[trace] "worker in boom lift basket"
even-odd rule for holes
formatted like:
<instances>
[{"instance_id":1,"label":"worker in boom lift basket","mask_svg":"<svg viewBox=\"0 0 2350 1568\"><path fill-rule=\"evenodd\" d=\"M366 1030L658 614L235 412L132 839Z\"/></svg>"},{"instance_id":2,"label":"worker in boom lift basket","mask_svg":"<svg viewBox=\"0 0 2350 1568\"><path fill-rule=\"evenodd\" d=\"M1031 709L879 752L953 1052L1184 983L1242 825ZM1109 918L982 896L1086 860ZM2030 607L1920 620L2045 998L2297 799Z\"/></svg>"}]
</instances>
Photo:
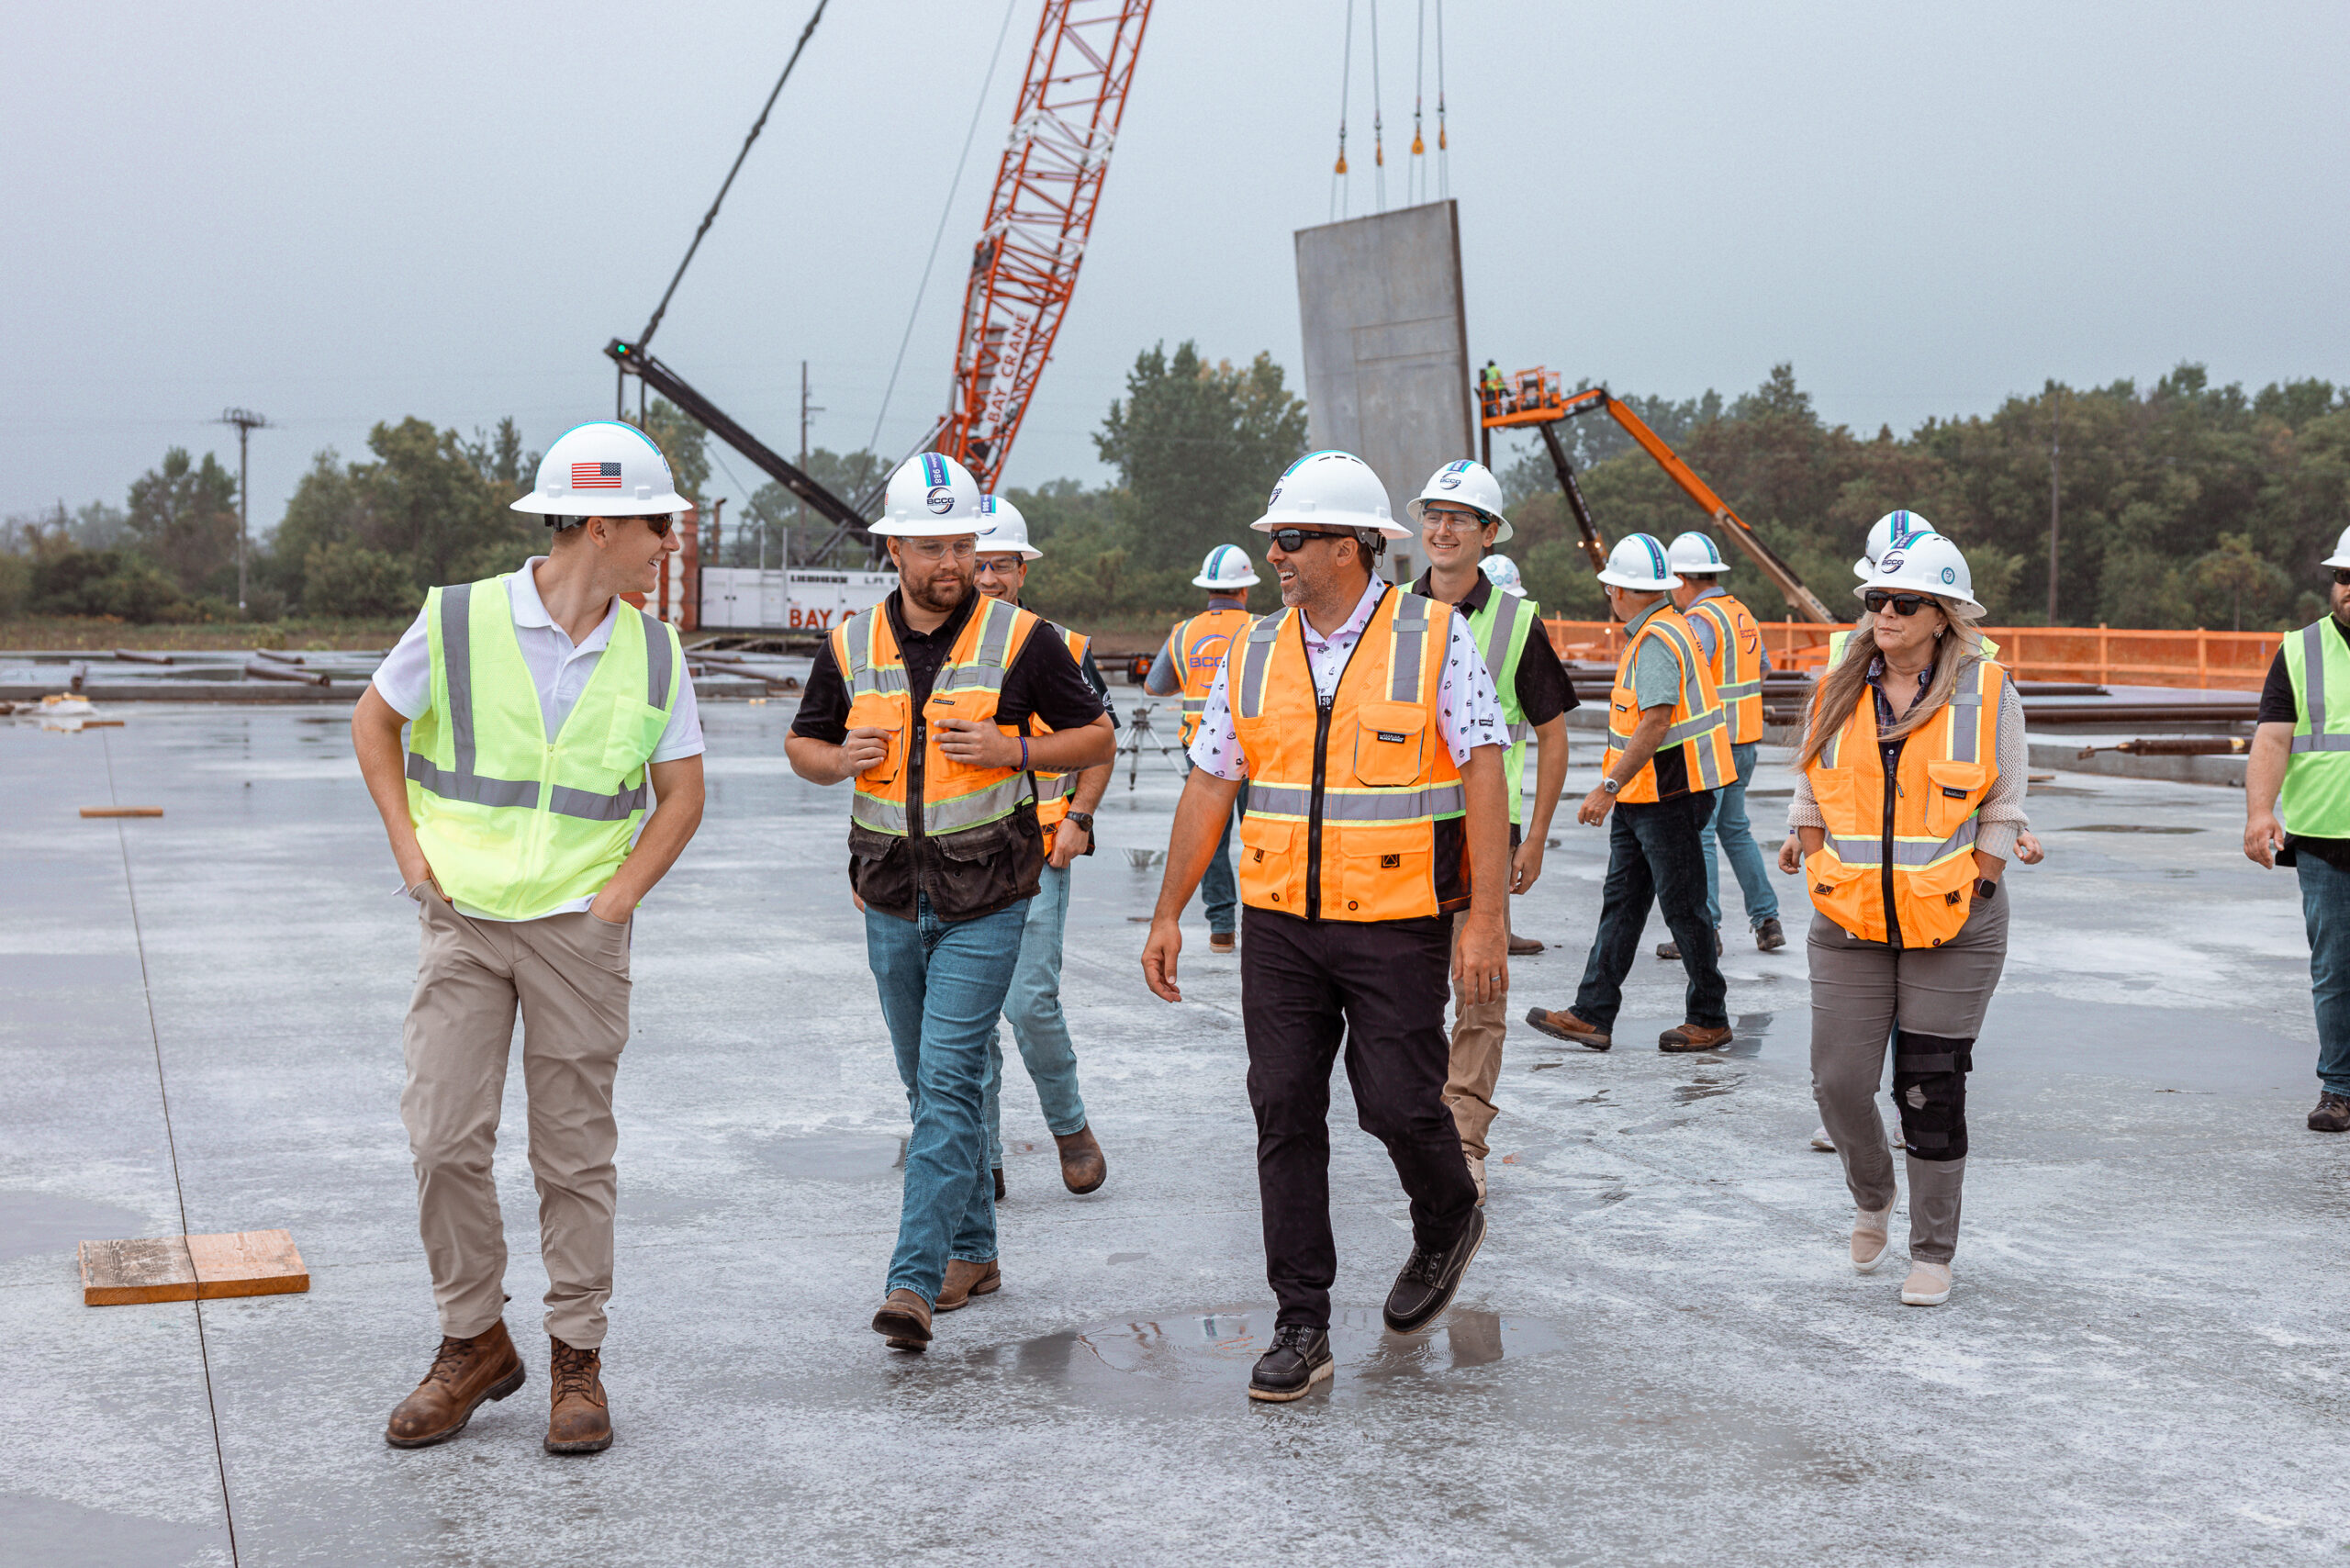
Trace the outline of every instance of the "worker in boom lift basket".
<instances>
[{"instance_id":1,"label":"worker in boom lift basket","mask_svg":"<svg viewBox=\"0 0 2350 1568\"><path fill-rule=\"evenodd\" d=\"M1023 949L1029 904L1046 864L1035 772L1069 773L1108 763L1115 745L1109 721L1064 643L1030 612L976 591L977 535L987 523L978 485L959 462L928 452L910 459L890 476L875 533L885 539L901 584L880 603L835 628L817 651L786 751L796 774L822 786L855 779L848 833L850 885L865 912L868 956L911 1114L898 1238L873 1326L891 1350L926 1350L936 1304L966 1302L976 1285L999 1283L995 1215L982 1113L989 1052ZM1052 734L1020 734L1029 718L1042 719Z\"/></svg>"},{"instance_id":2,"label":"worker in boom lift basket","mask_svg":"<svg viewBox=\"0 0 2350 1568\"><path fill-rule=\"evenodd\" d=\"M1272 1343L1252 1370L1249 1396L1272 1403L1300 1399L1333 1372L1328 1327L1337 1258L1328 1210L1329 1077L1342 1045L1360 1125L1384 1144L1409 1199L1414 1248L1385 1300L1384 1324L1400 1335L1423 1330L1448 1306L1484 1235L1484 1218L1446 1103L1445 980L1472 1008L1505 993L1507 851L1501 711L1464 619L1445 606L1382 582L1372 567L1387 539L1405 537L1377 476L1358 457L1326 450L1302 458L1282 475L1255 528L1270 533L1284 610L1258 620L1230 655L1209 697L1170 836L1167 869L1142 959L1145 981L1162 999L1178 1002L1179 915L1203 869L1242 779L1252 793L1241 831L1242 991L1268 1276L1279 1304Z\"/></svg>"},{"instance_id":3,"label":"worker in boom lift basket","mask_svg":"<svg viewBox=\"0 0 2350 1568\"><path fill-rule=\"evenodd\" d=\"M1046 861L1037 895L1030 901L1017 965L1003 1010L1057 1148L1065 1187L1073 1193L1091 1193L1106 1181L1106 1159L1089 1124L1079 1085L1075 1050L1058 993L1073 861L1093 853L1094 813L1113 771L1106 763L1067 773L1036 770L1037 816L1045 835ZM1028 563L1044 554L1030 541L1024 517L1010 500L985 495L975 570L978 592L1006 603L1020 605ZM982 1110L995 1198L1007 1195L1001 1133L1001 1039L990 1038ZM1089 686L1106 705L1107 689L1091 655L1088 635L1046 622L1043 630L1062 640ZM1021 733L1035 735L1051 733L1046 722L1032 713ZM941 1295L936 1309L948 1310L963 1302ZM984 1294L996 1288L992 1276L970 1294Z\"/></svg>"},{"instance_id":4,"label":"worker in boom lift basket","mask_svg":"<svg viewBox=\"0 0 2350 1568\"><path fill-rule=\"evenodd\" d=\"M1611 695L1608 744L1600 781L1579 808L1578 820L1586 825L1610 823L1610 856L1599 926L1572 1010L1530 1009L1527 1023L1551 1036L1603 1051L1610 1049L1625 978L1631 968L1652 903L1662 907L1687 975L1684 1023L1660 1036L1660 1049L1676 1053L1719 1049L1733 1039L1726 1010L1726 987L1704 912L1700 832L1719 790L1736 778L1726 711L1694 633L1669 595L1683 581L1671 571L1666 548L1651 535L1637 532L1617 543L1598 579L1606 588L1611 611L1627 628Z\"/></svg>"},{"instance_id":5,"label":"worker in boom lift basket","mask_svg":"<svg viewBox=\"0 0 2350 1568\"><path fill-rule=\"evenodd\" d=\"M1197 733L1210 692L1230 647L1252 621L1247 608L1248 590L1260 581L1246 551L1236 545L1221 544L1210 550L1192 584L1208 590L1206 609L1175 625L1147 673L1144 689L1148 695L1181 698L1181 740L1187 748ZM1210 951L1216 954L1232 954L1237 943L1238 892L1230 857L1231 828L1247 808L1245 784L1226 822L1203 882L1203 896L1210 930Z\"/></svg>"},{"instance_id":6,"label":"worker in boom lift basket","mask_svg":"<svg viewBox=\"0 0 2350 1568\"><path fill-rule=\"evenodd\" d=\"M1510 827L1510 893L1517 896L1530 890L1541 874L1550 825L1564 784L1567 763L1566 712L1578 704L1570 682L1540 623L1539 604L1496 587L1481 566L1494 545L1512 536L1498 482L1482 464L1462 459L1439 467L1406 510L1417 524L1429 566L1411 591L1449 606L1468 621L1471 636L1495 687L1508 737L1504 769ZM1474 1007L1457 995L1445 1100L1453 1114L1471 1173L1482 1200L1486 1194L1487 1133L1497 1112L1493 1101L1506 1033L1506 999L1495 996ZM1531 820L1523 798L1527 738L1538 733L1541 742Z\"/></svg>"},{"instance_id":7,"label":"worker in boom lift basket","mask_svg":"<svg viewBox=\"0 0 2350 1568\"><path fill-rule=\"evenodd\" d=\"M629 424L600 420L573 429L551 445L517 511L540 514L554 532L548 554L503 577L430 590L422 611L375 673L352 714L353 747L422 928L417 981L405 1025L402 1110L416 1170L420 1229L443 1338L430 1372L391 1415L385 1436L395 1448L422 1448L455 1436L483 1401L503 1399L522 1385L524 1368L502 1322L506 1250L491 1163L516 1010L521 1014L531 1162L539 1195L551 1384L547 1452L599 1452L613 1437L599 1361L613 1278L617 1137L612 1090L629 1025L633 912L695 834L703 809L702 734L676 630L619 598L655 588L663 558L681 544L672 522L687 506L657 446Z\"/></svg>"},{"instance_id":8,"label":"worker in boom lift basket","mask_svg":"<svg viewBox=\"0 0 2350 1568\"><path fill-rule=\"evenodd\" d=\"M1877 573L1855 589L1866 607L1841 659L1822 679L1806 721L1788 823L1797 842L1782 848L1781 869L1804 875L1816 912L1808 932L1814 1093L1856 1205L1848 1254L1856 1271L1870 1273L1886 1258L1897 1182L1874 1102L1889 1036L1894 1057L1893 1092L1908 1159L1910 1269L1899 1296L1908 1305L1938 1305L1949 1297L1968 1142L1964 1103L1973 1047L2003 966L2010 919L2000 882L2009 857L2038 858L2018 846L2025 821L2026 751L2022 709L2002 666L1982 656L1969 568L1957 547L1937 534L1899 541L1878 557Z\"/></svg>"}]
</instances>

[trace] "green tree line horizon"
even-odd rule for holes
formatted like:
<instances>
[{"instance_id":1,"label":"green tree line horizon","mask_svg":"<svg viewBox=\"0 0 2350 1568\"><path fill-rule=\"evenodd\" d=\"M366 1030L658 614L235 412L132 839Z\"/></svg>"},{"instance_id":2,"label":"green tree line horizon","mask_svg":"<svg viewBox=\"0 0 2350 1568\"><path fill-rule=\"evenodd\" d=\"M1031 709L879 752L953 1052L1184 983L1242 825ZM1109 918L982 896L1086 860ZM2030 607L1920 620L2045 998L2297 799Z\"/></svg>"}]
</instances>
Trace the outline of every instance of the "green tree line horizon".
<instances>
[{"instance_id":1,"label":"green tree line horizon","mask_svg":"<svg viewBox=\"0 0 2350 1568\"><path fill-rule=\"evenodd\" d=\"M2125 378L2083 389L2052 381L1983 415L1928 419L1904 436L1827 423L1785 364L1750 392L1682 398L1618 393L1838 611L1844 611L1852 563L1871 521L1897 507L1920 514L1964 548L1992 624L2046 623L2052 444L2060 518L2059 623L2281 631L2325 613L2319 563L2350 519L2350 388L2318 379L2214 386L2202 365L2188 362L2148 386ZM1214 544L1237 543L1261 564L1265 539L1248 529L1279 472L1307 448L1306 408L1270 353L1212 361L1189 341L1141 350L1092 440L1113 480L1008 487L1040 550L1026 598L1039 611L1083 628L1091 618L1181 615L1199 602L1190 578ZM544 547L543 525L510 510L538 465L511 418L469 437L413 415L373 427L364 458L319 451L275 523L256 527L248 550L248 619L392 617L413 613L428 587L508 571ZM173 447L114 504L9 517L0 535L0 612L102 616L132 622L235 621L236 476L216 457ZM1607 613L1542 447L1520 436L1495 452L1527 588L1550 616L1602 620ZM1610 420L1591 415L1565 431L1586 500L1606 538L1708 527L1706 518ZM766 484L704 528L703 565L800 564L831 530L778 485ZM658 399L644 419L688 496L711 499L713 467L733 474L700 426ZM811 452L809 471L852 502L872 491L890 461L879 454ZM1791 613L1755 567L1727 549L1736 565L1730 585L1767 620Z\"/></svg>"}]
</instances>

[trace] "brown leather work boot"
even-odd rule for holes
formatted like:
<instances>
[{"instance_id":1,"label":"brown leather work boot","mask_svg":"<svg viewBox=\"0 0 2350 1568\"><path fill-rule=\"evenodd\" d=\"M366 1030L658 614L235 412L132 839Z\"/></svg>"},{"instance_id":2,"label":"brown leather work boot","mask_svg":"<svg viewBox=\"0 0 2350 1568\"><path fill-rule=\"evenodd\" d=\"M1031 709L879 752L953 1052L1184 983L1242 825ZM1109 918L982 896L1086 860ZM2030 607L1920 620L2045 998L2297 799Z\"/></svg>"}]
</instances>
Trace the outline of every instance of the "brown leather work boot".
<instances>
[{"instance_id":1,"label":"brown leather work boot","mask_svg":"<svg viewBox=\"0 0 2350 1568\"><path fill-rule=\"evenodd\" d=\"M871 1323L874 1330L884 1335L888 1348L923 1352L931 1340L932 1306L912 1289L902 1287L891 1290Z\"/></svg>"},{"instance_id":2,"label":"brown leather work boot","mask_svg":"<svg viewBox=\"0 0 2350 1568\"><path fill-rule=\"evenodd\" d=\"M1533 1007L1526 1015L1526 1023L1539 1032L1558 1039L1603 1052L1611 1049L1611 1036L1570 1010L1550 1010Z\"/></svg>"},{"instance_id":3,"label":"brown leather work boot","mask_svg":"<svg viewBox=\"0 0 2350 1568\"><path fill-rule=\"evenodd\" d=\"M606 1394L600 1382L599 1349L578 1350L551 1336L551 1407L548 1432L543 1443L545 1451L555 1454L591 1453L608 1450L613 1439Z\"/></svg>"},{"instance_id":4,"label":"brown leather work boot","mask_svg":"<svg viewBox=\"0 0 2350 1568\"><path fill-rule=\"evenodd\" d=\"M1072 1193L1089 1193L1100 1188L1107 1178L1106 1158L1088 1126L1068 1136L1056 1135L1065 1185Z\"/></svg>"},{"instance_id":5,"label":"brown leather work boot","mask_svg":"<svg viewBox=\"0 0 2350 1568\"><path fill-rule=\"evenodd\" d=\"M1708 1028L1689 1022L1660 1035L1659 1047L1661 1051L1684 1053L1720 1049L1733 1042L1733 1032L1730 1027Z\"/></svg>"},{"instance_id":6,"label":"brown leather work boot","mask_svg":"<svg viewBox=\"0 0 2350 1568\"><path fill-rule=\"evenodd\" d=\"M1520 936L1513 934L1507 939L1507 951L1510 956L1529 956L1541 954L1547 950L1547 944L1540 939Z\"/></svg>"},{"instance_id":7,"label":"brown leather work boot","mask_svg":"<svg viewBox=\"0 0 2350 1568\"><path fill-rule=\"evenodd\" d=\"M979 1263L950 1259L946 1265L943 1285L933 1310L939 1313L955 1310L966 1305L970 1297L994 1293L1001 1285L1000 1265L996 1260Z\"/></svg>"},{"instance_id":8,"label":"brown leather work boot","mask_svg":"<svg viewBox=\"0 0 2350 1568\"><path fill-rule=\"evenodd\" d=\"M458 1434L484 1400L502 1400L524 1384L524 1368L501 1320L481 1333L466 1339L444 1336L430 1371L415 1391L394 1408L385 1431L386 1441L396 1448L414 1449L435 1445Z\"/></svg>"}]
</instances>

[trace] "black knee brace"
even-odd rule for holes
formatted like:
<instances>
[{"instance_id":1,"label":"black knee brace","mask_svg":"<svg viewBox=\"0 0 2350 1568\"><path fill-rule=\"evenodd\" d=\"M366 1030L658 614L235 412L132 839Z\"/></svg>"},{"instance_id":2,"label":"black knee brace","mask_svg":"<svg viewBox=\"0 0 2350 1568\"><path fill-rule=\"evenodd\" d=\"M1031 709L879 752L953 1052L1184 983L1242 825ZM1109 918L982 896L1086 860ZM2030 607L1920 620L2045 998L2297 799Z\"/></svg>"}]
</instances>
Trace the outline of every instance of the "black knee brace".
<instances>
[{"instance_id":1,"label":"black knee brace","mask_svg":"<svg viewBox=\"0 0 2350 1568\"><path fill-rule=\"evenodd\" d=\"M1971 1070L1971 1039L1927 1036L1896 1028L1893 1091L1908 1153L1929 1161L1953 1161L1966 1157L1967 1140L1964 1115L1965 1076Z\"/></svg>"}]
</instances>

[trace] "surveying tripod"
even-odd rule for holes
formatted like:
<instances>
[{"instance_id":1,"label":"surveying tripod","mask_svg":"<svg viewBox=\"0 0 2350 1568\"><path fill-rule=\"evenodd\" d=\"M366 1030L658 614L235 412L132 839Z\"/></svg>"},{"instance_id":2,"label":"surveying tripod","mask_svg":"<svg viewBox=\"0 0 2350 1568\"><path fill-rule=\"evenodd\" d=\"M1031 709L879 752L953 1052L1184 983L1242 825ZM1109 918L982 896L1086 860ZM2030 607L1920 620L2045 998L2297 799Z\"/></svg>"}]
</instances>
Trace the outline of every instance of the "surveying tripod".
<instances>
[{"instance_id":1,"label":"surveying tripod","mask_svg":"<svg viewBox=\"0 0 2350 1568\"><path fill-rule=\"evenodd\" d=\"M1165 737L1157 733L1150 719L1155 704L1136 704L1128 716L1126 730L1113 756L1113 771L1119 756L1128 761L1130 793L1136 787L1140 757L1146 749L1154 750L1164 758L1169 757L1179 778L1187 776L1189 768L1185 749L1180 740Z\"/></svg>"}]
</instances>

